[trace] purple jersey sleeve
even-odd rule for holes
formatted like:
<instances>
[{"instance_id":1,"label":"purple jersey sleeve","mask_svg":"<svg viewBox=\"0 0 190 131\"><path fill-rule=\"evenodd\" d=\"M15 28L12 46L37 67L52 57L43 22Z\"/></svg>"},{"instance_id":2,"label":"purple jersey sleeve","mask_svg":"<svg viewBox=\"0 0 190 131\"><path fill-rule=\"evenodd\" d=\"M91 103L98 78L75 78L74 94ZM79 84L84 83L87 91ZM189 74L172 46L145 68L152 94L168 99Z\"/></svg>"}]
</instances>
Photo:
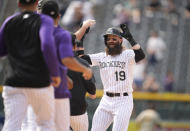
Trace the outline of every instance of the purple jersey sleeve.
<instances>
[{"instance_id":1,"label":"purple jersey sleeve","mask_svg":"<svg viewBox=\"0 0 190 131\"><path fill-rule=\"evenodd\" d=\"M71 35L68 31L64 31L62 28L62 30L58 30L60 31L58 37L60 38L58 38L60 43L59 46L58 50L59 48L59 55L61 59L63 59L67 57L73 57L74 55L72 49L72 40ZM60 28L62 27L57 27Z\"/></svg>"},{"instance_id":2,"label":"purple jersey sleeve","mask_svg":"<svg viewBox=\"0 0 190 131\"><path fill-rule=\"evenodd\" d=\"M45 60L48 66L49 71L51 76L58 76L59 74L58 64L58 60L56 50L55 43L53 35L54 28L53 24L53 20L48 16L44 15L39 15L41 16L41 20L40 35L41 45L41 49L43 53Z\"/></svg>"},{"instance_id":3,"label":"purple jersey sleeve","mask_svg":"<svg viewBox=\"0 0 190 131\"><path fill-rule=\"evenodd\" d=\"M20 13L17 13L7 18L2 25L0 29L0 57L7 55L7 53L6 46L5 46L3 34L5 26L8 21L15 16L19 14Z\"/></svg>"}]
</instances>

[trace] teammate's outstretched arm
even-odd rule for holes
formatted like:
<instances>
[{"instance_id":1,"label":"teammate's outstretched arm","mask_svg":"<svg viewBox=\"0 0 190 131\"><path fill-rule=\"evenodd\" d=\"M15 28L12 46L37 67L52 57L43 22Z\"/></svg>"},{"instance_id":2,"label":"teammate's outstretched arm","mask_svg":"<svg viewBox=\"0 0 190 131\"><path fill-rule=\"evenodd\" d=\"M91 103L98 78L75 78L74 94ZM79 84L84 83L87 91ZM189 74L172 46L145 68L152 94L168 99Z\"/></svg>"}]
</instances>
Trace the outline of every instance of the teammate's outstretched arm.
<instances>
[{"instance_id":1,"label":"teammate's outstretched arm","mask_svg":"<svg viewBox=\"0 0 190 131\"><path fill-rule=\"evenodd\" d=\"M145 55L140 45L140 44L137 43L134 39L131 33L130 32L130 31L127 25L125 24L121 24L120 27L121 28L123 32L122 31L121 36L128 40L131 45L133 50L134 50L135 56L135 61L138 62L146 57L145 56Z\"/></svg>"},{"instance_id":2,"label":"teammate's outstretched arm","mask_svg":"<svg viewBox=\"0 0 190 131\"><path fill-rule=\"evenodd\" d=\"M62 59L62 63L71 70L78 72L82 72L83 74L84 79L89 80L91 77L92 79L92 70L91 69L86 67L81 64L74 58L70 57L65 57L67 58Z\"/></svg>"},{"instance_id":3,"label":"teammate's outstretched arm","mask_svg":"<svg viewBox=\"0 0 190 131\"><path fill-rule=\"evenodd\" d=\"M84 21L81 27L78 31L74 33L76 35L76 39L79 40L81 40L83 38L85 34L89 32L89 28L96 23L96 21L91 19L87 19L89 20Z\"/></svg>"}]
</instances>

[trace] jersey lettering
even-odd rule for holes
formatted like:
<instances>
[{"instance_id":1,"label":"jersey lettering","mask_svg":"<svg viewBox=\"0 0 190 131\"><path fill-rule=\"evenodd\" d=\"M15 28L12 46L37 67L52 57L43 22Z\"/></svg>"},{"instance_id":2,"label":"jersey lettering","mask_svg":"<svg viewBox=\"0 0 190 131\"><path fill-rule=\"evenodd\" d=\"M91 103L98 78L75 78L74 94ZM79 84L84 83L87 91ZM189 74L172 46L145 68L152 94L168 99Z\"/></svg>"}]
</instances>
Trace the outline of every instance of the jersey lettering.
<instances>
[{"instance_id":1,"label":"jersey lettering","mask_svg":"<svg viewBox=\"0 0 190 131\"><path fill-rule=\"evenodd\" d=\"M111 67L118 67L122 69L124 69L126 64L125 62L117 61L111 61L107 62L99 62L100 68Z\"/></svg>"}]
</instances>

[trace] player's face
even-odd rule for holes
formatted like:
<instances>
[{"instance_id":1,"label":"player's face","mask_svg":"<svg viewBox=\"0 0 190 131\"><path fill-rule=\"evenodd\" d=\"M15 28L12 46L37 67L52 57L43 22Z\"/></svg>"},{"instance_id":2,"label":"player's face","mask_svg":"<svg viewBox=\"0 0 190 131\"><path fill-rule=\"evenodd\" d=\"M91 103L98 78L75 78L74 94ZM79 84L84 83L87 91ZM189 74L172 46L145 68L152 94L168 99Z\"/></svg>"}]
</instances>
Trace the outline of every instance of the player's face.
<instances>
[{"instance_id":1,"label":"player's face","mask_svg":"<svg viewBox=\"0 0 190 131\"><path fill-rule=\"evenodd\" d=\"M108 35L106 39L107 46L106 44L107 48L107 53L112 56L114 56L120 54L122 51L122 45L121 47L122 43L122 38L119 37L114 35Z\"/></svg>"},{"instance_id":2,"label":"player's face","mask_svg":"<svg viewBox=\"0 0 190 131\"><path fill-rule=\"evenodd\" d=\"M109 48L113 48L117 45L121 45L122 41L123 40L119 37L115 35L108 35L107 38L107 45Z\"/></svg>"}]
</instances>

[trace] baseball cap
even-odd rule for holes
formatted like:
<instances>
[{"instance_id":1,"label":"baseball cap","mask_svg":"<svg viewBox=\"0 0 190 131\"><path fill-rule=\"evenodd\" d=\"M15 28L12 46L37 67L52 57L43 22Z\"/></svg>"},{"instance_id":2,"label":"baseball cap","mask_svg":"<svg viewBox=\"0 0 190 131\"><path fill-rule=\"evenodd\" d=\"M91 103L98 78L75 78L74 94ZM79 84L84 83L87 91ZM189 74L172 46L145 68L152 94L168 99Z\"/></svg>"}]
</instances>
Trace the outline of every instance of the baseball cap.
<instances>
[{"instance_id":1,"label":"baseball cap","mask_svg":"<svg viewBox=\"0 0 190 131\"><path fill-rule=\"evenodd\" d=\"M22 4L27 4L25 5L34 3L38 0L20 0L18 1Z\"/></svg>"},{"instance_id":2,"label":"baseball cap","mask_svg":"<svg viewBox=\"0 0 190 131\"><path fill-rule=\"evenodd\" d=\"M47 1L46 1L42 4L41 11L43 14L46 14L54 18L56 18L59 14L59 9L58 5L55 1L51 0Z\"/></svg>"}]
</instances>

